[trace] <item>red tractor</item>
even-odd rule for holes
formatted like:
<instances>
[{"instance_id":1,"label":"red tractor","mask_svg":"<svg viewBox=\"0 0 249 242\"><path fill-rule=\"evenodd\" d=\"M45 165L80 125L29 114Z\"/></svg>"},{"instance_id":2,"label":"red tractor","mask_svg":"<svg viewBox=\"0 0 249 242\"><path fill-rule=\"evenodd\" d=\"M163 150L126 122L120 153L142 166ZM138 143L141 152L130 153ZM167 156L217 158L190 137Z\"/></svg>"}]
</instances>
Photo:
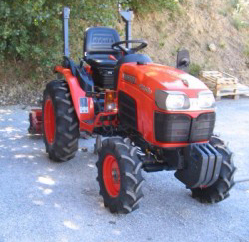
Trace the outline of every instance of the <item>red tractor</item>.
<instances>
[{"instance_id":1,"label":"red tractor","mask_svg":"<svg viewBox=\"0 0 249 242\"><path fill-rule=\"evenodd\" d=\"M43 128L45 147L50 159L60 162L66 161L73 158L78 149L78 141L81 130L91 134L97 134L95 149L98 154L97 168L98 172L97 180L100 187L100 193L103 197L105 206L109 208L111 212L128 213L138 208L140 202L143 197L142 188L144 181L141 171L152 172L166 170L176 170L175 177L185 184L187 188L192 190L192 196L206 203L214 203L222 201L229 196L229 192L234 184L235 167L232 159L233 154L219 137L212 135L215 123L215 100L211 91L198 79L186 73L189 62L189 56L187 51L182 51L178 54L177 68L156 64L146 55L136 53L148 45L144 40L130 40L129 18L130 12L122 12L122 16L127 22L127 37L126 41L121 41L118 32L114 29L106 27L91 27L86 30L84 38L84 57L78 66L69 57L67 23L69 16L69 8L64 8L65 56L63 66L55 66L55 72L59 74L57 79L48 83L44 92L42 112ZM101 136L108 138L101 141Z\"/></svg>"}]
</instances>

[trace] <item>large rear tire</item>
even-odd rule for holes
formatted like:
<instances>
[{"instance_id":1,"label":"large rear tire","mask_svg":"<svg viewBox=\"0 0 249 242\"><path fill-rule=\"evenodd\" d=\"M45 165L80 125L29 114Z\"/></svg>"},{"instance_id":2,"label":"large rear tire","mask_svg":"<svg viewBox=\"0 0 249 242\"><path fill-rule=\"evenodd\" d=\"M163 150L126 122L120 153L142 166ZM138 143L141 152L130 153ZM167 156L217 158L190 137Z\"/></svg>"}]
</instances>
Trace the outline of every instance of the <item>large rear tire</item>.
<instances>
[{"instance_id":1,"label":"large rear tire","mask_svg":"<svg viewBox=\"0 0 249 242\"><path fill-rule=\"evenodd\" d=\"M133 211L139 207L139 203L143 197L142 188L144 180L141 172L142 162L138 159L137 154L136 148L130 145L129 142L125 142L122 138L109 138L103 141L102 146L99 152L99 158L97 163L98 173L97 181L99 182L100 190L100 194L103 198L105 207L109 207L110 211L113 213L129 213Z\"/></svg>"},{"instance_id":2,"label":"large rear tire","mask_svg":"<svg viewBox=\"0 0 249 242\"><path fill-rule=\"evenodd\" d=\"M43 99L43 106L42 110L43 120L43 126L44 142L46 147L46 151L49 155L49 158L54 161L61 162L69 160L73 158L78 149L79 128L79 124L72 101L69 88L67 83L61 79L57 81L52 81L48 83L44 92Z\"/></svg>"},{"instance_id":3,"label":"large rear tire","mask_svg":"<svg viewBox=\"0 0 249 242\"><path fill-rule=\"evenodd\" d=\"M234 165L233 158L233 154L220 138L216 137L218 136L213 136L210 141L210 143L223 157L223 162L221 168L220 174L218 179L212 186L204 188L199 188L191 189L192 193L192 197L198 199L200 202L205 203L217 203L229 197L229 192L234 185L234 176L236 169Z\"/></svg>"}]
</instances>

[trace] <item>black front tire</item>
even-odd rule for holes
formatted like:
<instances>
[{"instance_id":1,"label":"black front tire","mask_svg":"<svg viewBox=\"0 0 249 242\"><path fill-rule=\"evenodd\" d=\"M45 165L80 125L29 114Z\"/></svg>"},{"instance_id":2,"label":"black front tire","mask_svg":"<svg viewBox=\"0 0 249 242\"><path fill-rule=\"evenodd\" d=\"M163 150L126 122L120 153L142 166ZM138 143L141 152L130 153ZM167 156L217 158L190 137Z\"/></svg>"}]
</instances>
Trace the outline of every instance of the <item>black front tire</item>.
<instances>
[{"instance_id":1,"label":"black front tire","mask_svg":"<svg viewBox=\"0 0 249 242\"><path fill-rule=\"evenodd\" d=\"M192 197L198 199L200 202L205 203L217 203L225 199L230 196L229 192L234 185L234 176L236 169L234 165L233 158L233 154L220 138L216 137L218 136L213 136L210 141L210 143L223 157L223 162L221 168L220 174L218 179L212 186L205 188L199 188L191 189L192 193Z\"/></svg>"},{"instance_id":2,"label":"black front tire","mask_svg":"<svg viewBox=\"0 0 249 242\"><path fill-rule=\"evenodd\" d=\"M101 149L99 151L99 158L96 164L98 169L98 174L97 181L99 182L100 190L100 194L103 198L105 207L109 207L110 211L113 213L123 213L127 214L133 211L139 207L139 203L143 197L142 188L144 181L141 171L142 163L137 156L137 149L121 138L109 138L103 141ZM120 189L118 195L115 197L111 196L105 184L104 177L104 171L103 167L105 159L109 154L116 158L118 165L120 173Z\"/></svg>"},{"instance_id":3,"label":"black front tire","mask_svg":"<svg viewBox=\"0 0 249 242\"><path fill-rule=\"evenodd\" d=\"M44 142L46 147L46 151L49 155L49 158L54 161L61 162L69 160L73 158L78 149L79 129L79 123L73 104L71 97L69 88L67 82L62 80L58 80L49 82L47 85L43 95L43 106L42 110L43 120L43 126ZM48 142L44 128L44 110L45 104L47 99L51 99L54 108L55 124L55 135L53 143Z\"/></svg>"}]
</instances>

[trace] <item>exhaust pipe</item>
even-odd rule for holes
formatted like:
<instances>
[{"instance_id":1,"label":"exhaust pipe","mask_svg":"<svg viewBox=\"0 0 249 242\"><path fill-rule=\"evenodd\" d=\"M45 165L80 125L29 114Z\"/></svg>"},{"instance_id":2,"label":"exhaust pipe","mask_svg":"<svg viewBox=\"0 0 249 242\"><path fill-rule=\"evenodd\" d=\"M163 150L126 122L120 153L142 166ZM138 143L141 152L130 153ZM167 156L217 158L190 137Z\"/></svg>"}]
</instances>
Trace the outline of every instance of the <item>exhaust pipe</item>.
<instances>
[{"instance_id":1,"label":"exhaust pipe","mask_svg":"<svg viewBox=\"0 0 249 242\"><path fill-rule=\"evenodd\" d=\"M69 42L69 23L68 25L70 13L70 8L68 7L64 7L63 10L63 29L64 45L64 56L69 58L70 57Z\"/></svg>"},{"instance_id":2,"label":"exhaust pipe","mask_svg":"<svg viewBox=\"0 0 249 242\"><path fill-rule=\"evenodd\" d=\"M133 11L128 10L126 11L122 10L121 5L120 3L118 6L119 12L122 18L126 25L126 40L130 40L132 39L131 26L131 22L134 16L133 13ZM131 43L127 43L126 46L128 48L132 48Z\"/></svg>"}]
</instances>

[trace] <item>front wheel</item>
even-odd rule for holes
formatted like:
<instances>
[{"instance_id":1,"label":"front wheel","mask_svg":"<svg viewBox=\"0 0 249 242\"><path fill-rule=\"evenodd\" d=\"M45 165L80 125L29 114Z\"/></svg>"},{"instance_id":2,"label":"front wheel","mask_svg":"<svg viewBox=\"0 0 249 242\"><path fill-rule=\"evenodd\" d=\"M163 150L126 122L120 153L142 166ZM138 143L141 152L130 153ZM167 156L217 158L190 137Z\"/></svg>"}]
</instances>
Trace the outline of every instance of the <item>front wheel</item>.
<instances>
[{"instance_id":1,"label":"front wheel","mask_svg":"<svg viewBox=\"0 0 249 242\"><path fill-rule=\"evenodd\" d=\"M104 205L109 208L112 213L128 213L133 211L138 208L138 205L142 198L143 198L142 187L144 180L141 173L142 162L138 159L136 147L131 146L129 142L125 142L122 138L109 138L103 141L101 149L99 151L99 158L96 164L98 169L98 174L97 181L99 182L100 190L100 195L102 195L104 200Z\"/></svg>"},{"instance_id":2,"label":"front wheel","mask_svg":"<svg viewBox=\"0 0 249 242\"><path fill-rule=\"evenodd\" d=\"M204 188L205 187L199 188L191 189L193 198L197 198L200 202L205 203L216 203L221 201L229 197L229 192L234 185L234 176L236 169L234 165L233 158L233 154L229 149L224 143L223 141L216 136L213 136L210 141L210 144L223 156L223 160L219 177L218 179L212 186Z\"/></svg>"}]
</instances>

